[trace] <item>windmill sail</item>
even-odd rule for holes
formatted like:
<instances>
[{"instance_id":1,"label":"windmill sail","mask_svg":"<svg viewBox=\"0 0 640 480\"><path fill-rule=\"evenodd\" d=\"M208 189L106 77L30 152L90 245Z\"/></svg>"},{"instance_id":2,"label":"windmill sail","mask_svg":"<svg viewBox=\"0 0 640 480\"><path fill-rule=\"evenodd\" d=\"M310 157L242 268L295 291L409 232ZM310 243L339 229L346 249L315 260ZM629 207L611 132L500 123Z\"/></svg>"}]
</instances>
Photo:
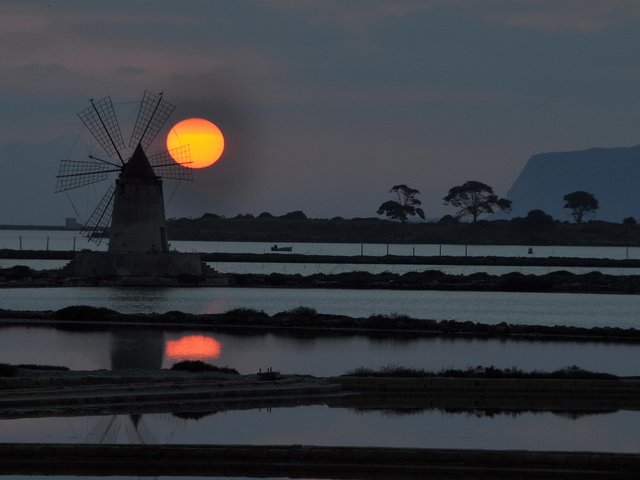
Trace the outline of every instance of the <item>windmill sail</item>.
<instances>
[{"instance_id":1,"label":"windmill sail","mask_svg":"<svg viewBox=\"0 0 640 480\"><path fill-rule=\"evenodd\" d=\"M94 161L61 160L58 173L55 193L69 190L104 181L107 177L109 172L120 171L107 163L101 163Z\"/></svg>"},{"instance_id":2,"label":"windmill sail","mask_svg":"<svg viewBox=\"0 0 640 480\"><path fill-rule=\"evenodd\" d=\"M193 163L190 159L190 154L189 145L180 147L149 156L149 162L158 176L169 179L178 180L184 180L193 181L193 169L188 166Z\"/></svg>"},{"instance_id":3,"label":"windmill sail","mask_svg":"<svg viewBox=\"0 0 640 480\"><path fill-rule=\"evenodd\" d=\"M97 245L100 245L103 239L105 231L109 227L112 215L115 189L114 185L111 185L87 221L80 233L84 235L91 241Z\"/></svg>"},{"instance_id":4,"label":"windmill sail","mask_svg":"<svg viewBox=\"0 0 640 480\"><path fill-rule=\"evenodd\" d=\"M108 96L96 102L91 99L91 106L84 110L78 113L79 117L107 154L110 157L117 154L123 164L124 162L120 152L124 149L124 144L121 132L110 96Z\"/></svg>"},{"instance_id":5,"label":"windmill sail","mask_svg":"<svg viewBox=\"0 0 640 480\"><path fill-rule=\"evenodd\" d=\"M145 91L140 107L129 145L130 148L134 148L139 144L145 149L150 145L165 124L175 107L163 99L162 94L155 95Z\"/></svg>"}]
</instances>

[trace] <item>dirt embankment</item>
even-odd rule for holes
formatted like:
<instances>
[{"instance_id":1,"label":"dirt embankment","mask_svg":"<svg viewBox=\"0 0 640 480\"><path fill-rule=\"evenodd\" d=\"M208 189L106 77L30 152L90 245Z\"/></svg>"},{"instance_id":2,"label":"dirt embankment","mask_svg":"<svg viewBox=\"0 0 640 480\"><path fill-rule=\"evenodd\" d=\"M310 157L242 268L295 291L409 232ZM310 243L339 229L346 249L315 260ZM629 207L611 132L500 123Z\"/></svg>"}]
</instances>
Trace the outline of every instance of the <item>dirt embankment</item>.
<instances>
[{"instance_id":1,"label":"dirt embankment","mask_svg":"<svg viewBox=\"0 0 640 480\"><path fill-rule=\"evenodd\" d=\"M640 268L640 260L583 259L577 258L510 258L488 257L336 257L297 255L204 254L209 260L243 262L273 262L336 263L341 264L354 263L445 265L541 266L560 269L543 275L524 274L516 272L499 275L480 273L468 275L451 275L432 269L398 274L389 272L373 273L355 271L337 274L315 274L304 276L297 274L228 274L203 277L190 276L146 278L117 278L113 277L83 278L71 277L70 269L37 271L21 265L0 270L0 287L51 287L139 285L160 286L210 286L363 289L426 290L591 293L637 294L640 290L640 275L610 275L597 272L575 274L562 269L573 266L598 268L603 267ZM39 252L21 252L35 255ZM53 257L61 252L51 252Z\"/></svg>"},{"instance_id":2,"label":"dirt embankment","mask_svg":"<svg viewBox=\"0 0 640 480\"><path fill-rule=\"evenodd\" d=\"M0 417L104 414L110 413L187 412L211 412L223 410L280 406L322 404L332 407L403 412L430 409L486 411L534 411L599 412L623 409L640 410L640 380L620 378L457 378L434 375L419 378L346 376L322 378L300 375L286 375L273 372L252 375L179 372L165 370L132 371L52 372L21 369L13 377L0 377Z\"/></svg>"},{"instance_id":3,"label":"dirt embankment","mask_svg":"<svg viewBox=\"0 0 640 480\"><path fill-rule=\"evenodd\" d=\"M640 330L635 328L555 326L499 323L491 324L468 321L418 319L403 315L374 315L367 317L352 317L344 315L321 314L309 307L300 307L271 315L256 310L241 308L218 314L196 314L174 311L158 314L125 314L109 309L78 305L66 307L56 311L19 311L0 309L0 321L3 325L44 324L67 329L86 330L105 328L125 328L156 325L165 328L184 328L189 327L233 331L241 330L246 333L257 333L269 331L288 332L293 335L324 334L328 335L359 334L378 336L435 336L470 338L527 339L534 341L558 341L620 342L633 343L640 342Z\"/></svg>"},{"instance_id":4,"label":"dirt embankment","mask_svg":"<svg viewBox=\"0 0 640 480\"><path fill-rule=\"evenodd\" d=\"M183 475L247 476L264 477L366 479L493 479L497 478L534 480L555 478L604 479L635 479L640 468L640 454L630 454L586 452L555 452L466 450L406 448L357 447L328 447L303 445L120 445L0 444L0 474L91 475L133 475L148 476Z\"/></svg>"},{"instance_id":5,"label":"dirt embankment","mask_svg":"<svg viewBox=\"0 0 640 480\"><path fill-rule=\"evenodd\" d=\"M21 372L15 377L0 378L0 418L11 418L40 416L167 412L186 418L197 418L223 410L265 407L322 404L332 407L409 414L426 409L462 410L491 415L500 411L517 412L545 410L573 416L600 413L620 409L640 409L640 381L625 379L603 380L596 379L430 378L315 377L272 374L266 376L173 372L162 371L83 372ZM0 444L0 474L121 475L223 475L343 478L454 478L573 478L636 478L640 463L640 454L422 449L413 448L327 447L292 445L269 446L233 445L120 445Z\"/></svg>"}]
</instances>

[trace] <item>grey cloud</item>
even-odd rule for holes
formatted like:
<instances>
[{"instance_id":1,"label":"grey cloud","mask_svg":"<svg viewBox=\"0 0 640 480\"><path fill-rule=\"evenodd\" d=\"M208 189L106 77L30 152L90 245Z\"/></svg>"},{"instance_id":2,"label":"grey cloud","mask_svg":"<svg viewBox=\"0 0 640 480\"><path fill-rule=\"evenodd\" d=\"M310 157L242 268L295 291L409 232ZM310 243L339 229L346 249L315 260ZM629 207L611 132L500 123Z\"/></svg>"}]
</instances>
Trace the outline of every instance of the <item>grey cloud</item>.
<instances>
[{"instance_id":1,"label":"grey cloud","mask_svg":"<svg viewBox=\"0 0 640 480\"><path fill-rule=\"evenodd\" d=\"M140 75L147 73L147 70L141 67L134 66L130 65L126 65L118 68L114 72L119 75L135 76Z\"/></svg>"}]
</instances>

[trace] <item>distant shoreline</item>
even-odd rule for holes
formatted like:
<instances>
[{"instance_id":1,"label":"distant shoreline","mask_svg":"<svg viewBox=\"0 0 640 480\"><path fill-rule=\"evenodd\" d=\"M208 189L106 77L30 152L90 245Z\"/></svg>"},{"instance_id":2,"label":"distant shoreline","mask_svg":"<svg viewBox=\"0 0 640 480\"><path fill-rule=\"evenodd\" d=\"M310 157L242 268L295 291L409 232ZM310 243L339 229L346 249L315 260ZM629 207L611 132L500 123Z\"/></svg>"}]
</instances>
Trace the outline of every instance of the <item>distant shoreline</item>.
<instances>
[{"instance_id":1,"label":"distant shoreline","mask_svg":"<svg viewBox=\"0 0 640 480\"><path fill-rule=\"evenodd\" d=\"M618 223L594 220L582 223L573 223L556 220L538 222L525 218L514 218L510 220L480 220L476 223L462 223L451 217L448 221L403 223L373 217L346 219L338 217L326 219L299 217L255 217L248 215L226 218L212 214L206 214L199 218L167 219L167 230L170 241L264 242L271 244L304 243L392 244L413 245L500 245L543 246L601 246L640 247L640 226L636 223ZM78 229L69 229L62 225L53 226L37 225L0 225L0 230L58 230L71 232Z\"/></svg>"},{"instance_id":2,"label":"distant shoreline","mask_svg":"<svg viewBox=\"0 0 640 480\"><path fill-rule=\"evenodd\" d=\"M288 253L246 253L200 252L202 260L206 262L261 263L298 263L321 264L341 264L420 265L463 265L480 266L581 267L618 268L640 268L640 259L618 259L596 258L566 257L533 257L529 256L513 257L489 256L453 256L447 255L437 256L399 255L323 255ZM32 250L0 249L0 259L51 260L72 260L76 252L69 250Z\"/></svg>"}]
</instances>

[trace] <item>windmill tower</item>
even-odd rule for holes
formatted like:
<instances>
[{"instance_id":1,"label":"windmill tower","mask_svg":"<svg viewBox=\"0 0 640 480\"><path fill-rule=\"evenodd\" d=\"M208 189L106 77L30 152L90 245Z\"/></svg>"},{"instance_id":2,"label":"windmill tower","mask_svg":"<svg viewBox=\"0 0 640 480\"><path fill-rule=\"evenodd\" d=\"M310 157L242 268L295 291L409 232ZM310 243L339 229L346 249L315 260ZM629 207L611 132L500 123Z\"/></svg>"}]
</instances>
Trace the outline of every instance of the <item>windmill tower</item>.
<instances>
[{"instance_id":1,"label":"windmill tower","mask_svg":"<svg viewBox=\"0 0 640 480\"><path fill-rule=\"evenodd\" d=\"M169 252L162 184L162 179L192 180L192 170L186 166L190 163L188 146L148 156L146 150L164 126L175 107L166 101L161 94L155 95L145 91L127 148L124 143L113 105L109 96L97 101L92 100L89 107L77 114L106 154L106 159L91 155L85 160L61 160L55 192L62 192L107 180L110 175L117 174L115 182L111 184L80 232L99 246L108 230L109 234L108 252L78 252L73 263L73 275L80 277L130 277L145 278L174 277L182 275L203 276L203 267L199 255Z\"/></svg>"},{"instance_id":2,"label":"windmill tower","mask_svg":"<svg viewBox=\"0 0 640 480\"><path fill-rule=\"evenodd\" d=\"M166 223L163 198L162 180L156 176L141 146L139 144L116 181L113 197L114 204L109 239L109 252L116 253L165 253L169 252L166 230Z\"/></svg>"}]
</instances>

